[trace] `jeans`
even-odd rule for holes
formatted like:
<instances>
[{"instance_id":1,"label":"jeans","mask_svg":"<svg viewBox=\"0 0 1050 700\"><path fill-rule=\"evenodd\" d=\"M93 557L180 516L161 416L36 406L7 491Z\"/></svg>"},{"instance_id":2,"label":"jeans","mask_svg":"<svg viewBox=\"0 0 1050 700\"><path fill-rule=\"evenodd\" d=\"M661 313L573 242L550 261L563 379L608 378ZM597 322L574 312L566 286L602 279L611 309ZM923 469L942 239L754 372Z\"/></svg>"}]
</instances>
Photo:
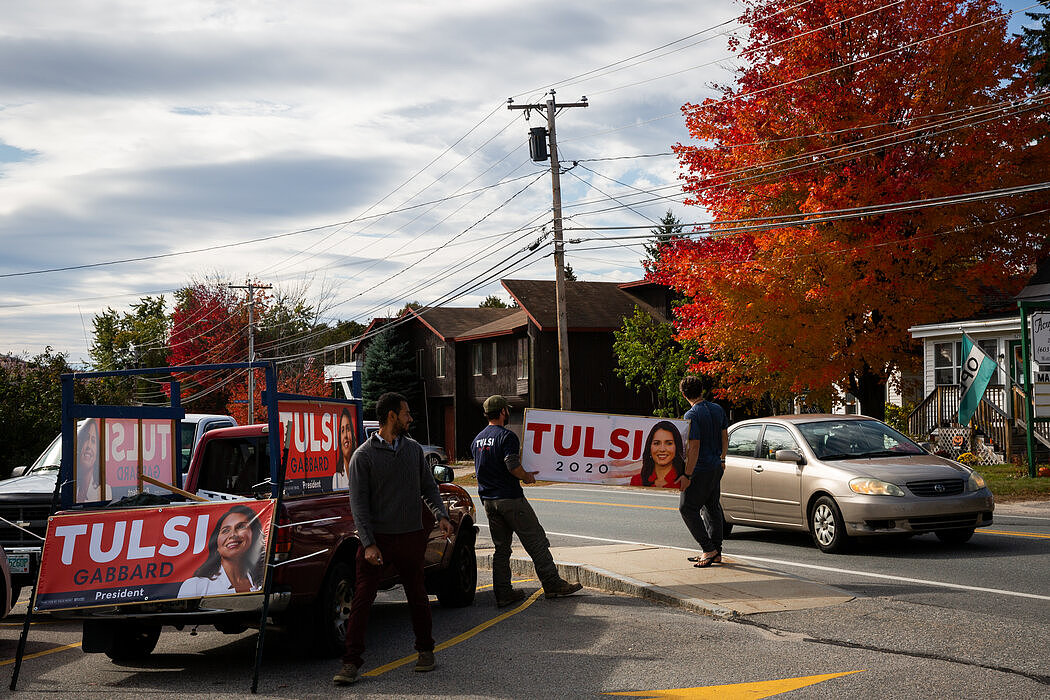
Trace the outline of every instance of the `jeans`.
<instances>
[{"instance_id":1,"label":"jeans","mask_svg":"<svg viewBox=\"0 0 1050 700\"><path fill-rule=\"evenodd\" d=\"M515 533L533 562L537 575L545 589L555 587L561 579L550 551L550 545L545 533L528 501L524 497L512 499L482 499L490 527L490 534L495 549L492 562L493 589L497 599L509 596L512 590L510 564L512 538Z\"/></svg>"},{"instance_id":2,"label":"jeans","mask_svg":"<svg viewBox=\"0 0 1050 700\"><path fill-rule=\"evenodd\" d=\"M712 470L694 470L693 476L685 490L681 491L679 510L690 533L706 553L721 549L723 537L723 516L720 504L720 480L723 472L720 468Z\"/></svg>"},{"instance_id":3,"label":"jeans","mask_svg":"<svg viewBox=\"0 0 1050 700\"><path fill-rule=\"evenodd\" d=\"M427 541L426 529L402 534L387 534L375 533L376 544L380 550L385 564L392 565L399 575L407 599L415 637L415 650L420 651L433 651L435 643L432 637L432 622L429 599L424 586L424 554ZM347 624L345 662L361 666L370 611L375 598L383 567L370 564L364 557L364 547L358 547L356 559L356 576L355 589Z\"/></svg>"}]
</instances>

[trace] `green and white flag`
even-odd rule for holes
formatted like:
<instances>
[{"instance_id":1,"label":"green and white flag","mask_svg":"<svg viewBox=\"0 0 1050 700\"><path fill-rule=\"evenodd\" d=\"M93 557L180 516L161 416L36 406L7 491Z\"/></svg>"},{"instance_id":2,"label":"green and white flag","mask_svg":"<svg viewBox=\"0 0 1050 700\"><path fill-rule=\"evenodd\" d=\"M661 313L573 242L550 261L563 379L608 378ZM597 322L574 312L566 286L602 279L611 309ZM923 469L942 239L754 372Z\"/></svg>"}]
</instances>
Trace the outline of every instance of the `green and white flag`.
<instances>
[{"instance_id":1,"label":"green and white flag","mask_svg":"<svg viewBox=\"0 0 1050 700\"><path fill-rule=\"evenodd\" d=\"M985 353L967 334L963 332L962 343L962 354L963 360L960 372L960 379L961 389L958 418L959 424L964 426L969 423L991 379L998 368L996 361Z\"/></svg>"}]
</instances>

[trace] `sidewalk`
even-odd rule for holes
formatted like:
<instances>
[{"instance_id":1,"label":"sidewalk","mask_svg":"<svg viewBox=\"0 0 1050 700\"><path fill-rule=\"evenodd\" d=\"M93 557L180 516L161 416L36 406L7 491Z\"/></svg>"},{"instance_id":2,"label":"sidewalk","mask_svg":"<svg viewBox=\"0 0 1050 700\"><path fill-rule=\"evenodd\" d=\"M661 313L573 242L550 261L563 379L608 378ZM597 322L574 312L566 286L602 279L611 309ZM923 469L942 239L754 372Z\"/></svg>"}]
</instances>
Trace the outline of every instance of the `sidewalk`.
<instances>
[{"instance_id":1,"label":"sidewalk","mask_svg":"<svg viewBox=\"0 0 1050 700\"><path fill-rule=\"evenodd\" d=\"M855 597L837 589L735 561L729 556L723 556L723 564L701 569L694 568L687 558L691 553L678 549L630 544L612 544L600 546L555 547L551 550L562 576L571 581L579 581L586 587L631 595L713 616L727 618L755 613L799 610L835 605L849 601ZM536 576L531 560L526 556L511 556L511 573L521 576ZM491 569L491 549L481 547L477 555L479 567Z\"/></svg>"}]
</instances>

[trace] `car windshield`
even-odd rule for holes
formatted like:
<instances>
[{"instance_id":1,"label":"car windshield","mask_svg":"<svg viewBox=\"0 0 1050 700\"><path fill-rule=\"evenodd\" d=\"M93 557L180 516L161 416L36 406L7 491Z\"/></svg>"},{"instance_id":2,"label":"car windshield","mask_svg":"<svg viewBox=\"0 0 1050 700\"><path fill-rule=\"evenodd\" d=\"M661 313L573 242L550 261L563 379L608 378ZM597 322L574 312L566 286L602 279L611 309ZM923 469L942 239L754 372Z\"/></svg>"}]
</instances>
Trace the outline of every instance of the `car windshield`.
<instances>
[{"instance_id":1,"label":"car windshield","mask_svg":"<svg viewBox=\"0 0 1050 700\"><path fill-rule=\"evenodd\" d=\"M828 420L822 421L799 423L797 427L819 460L829 460L855 458L870 458L925 454L920 447L903 435L878 420Z\"/></svg>"},{"instance_id":2,"label":"car windshield","mask_svg":"<svg viewBox=\"0 0 1050 700\"><path fill-rule=\"evenodd\" d=\"M61 434L50 443L50 444L38 458L33 463L26 473L59 469L62 455L62 445Z\"/></svg>"}]
</instances>

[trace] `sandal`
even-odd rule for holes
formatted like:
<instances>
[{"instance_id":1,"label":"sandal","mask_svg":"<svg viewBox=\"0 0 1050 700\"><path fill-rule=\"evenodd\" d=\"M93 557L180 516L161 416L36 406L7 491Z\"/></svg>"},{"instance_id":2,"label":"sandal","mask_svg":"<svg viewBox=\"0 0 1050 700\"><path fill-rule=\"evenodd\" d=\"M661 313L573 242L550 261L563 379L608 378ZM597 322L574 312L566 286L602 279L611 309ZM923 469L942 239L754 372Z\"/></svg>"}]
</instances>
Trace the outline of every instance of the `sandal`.
<instances>
[{"instance_id":1,"label":"sandal","mask_svg":"<svg viewBox=\"0 0 1050 700\"><path fill-rule=\"evenodd\" d=\"M721 552L719 549L714 555L707 557L699 557L691 558L690 560L695 561L694 568L706 568L712 566L713 564L722 562Z\"/></svg>"}]
</instances>

